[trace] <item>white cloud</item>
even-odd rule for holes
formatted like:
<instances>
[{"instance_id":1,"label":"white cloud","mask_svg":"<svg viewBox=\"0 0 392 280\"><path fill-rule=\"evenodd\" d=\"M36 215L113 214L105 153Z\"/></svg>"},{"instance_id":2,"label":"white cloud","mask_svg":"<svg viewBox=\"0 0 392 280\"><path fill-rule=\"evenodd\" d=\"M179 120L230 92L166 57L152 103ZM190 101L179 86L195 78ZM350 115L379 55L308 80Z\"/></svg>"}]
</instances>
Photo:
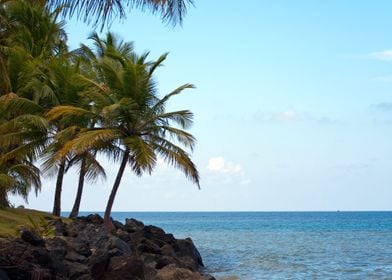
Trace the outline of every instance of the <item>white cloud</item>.
<instances>
[{"instance_id":1,"label":"white cloud","mask_svg":"<svg viewBox=\"0 0 392 280\"><path fill-rule=\"evenodd\" d=\"M380 103L371 105L371 107L379 111L387 112L391 112L392 110L392 103L390 102L382 102Z\"/></svg>"},{"instance_id":2,"label":"white cloud","mask_svg":"<svg viewBox=\"0 0 392 280\"><path fill-rule=\"evenodd\" d=\"M315 122L321 124L327 124L338 123L338 121L329 117L325 116L315 116L310 113L302 111L297 110L293 108L289 108L282 111L272 111L268 112L258 111L253 115L253 119L259 122L265 122L286 123L284 124L299 122Z\"/></svg>"},{"instance_id":3,"label":"white cloud","mask_svg":"<svg viewBox=\"0 0 392 280\"><path fill-rule=\"evenodd\" d=\"M210 158L208 162L207 169L214 172L231 173L237 173L241 171L242 169L241 165L231 162L227 162L223 157L219 156L218 157L214 157Z\"/></svg>"},{"instance_id":4,"label":"white cloud","mask_svg":"<svg viewBox=\"0 0 392 280\"><path fill-rule=\"evenodd\" d=\"M302 112L300 112L292 108L290 108L283 111L273 112L262 112L260 111L256 113L254 118L259 121L268 121L284 123L292 122L297 121L308 120L312 118L307 114Z\"/></svg>"},{"instance_id":5,"label":"white cloud","mask_svg":"<svg viewBox=\"0 0 392 280\"><path fill-rule=\"evenodd\" d=\"M276 114L275 118L277 121L284 122L288 122L302 119L302 118L301 114L293 109L288 109L288 110L281 112L277 114Z\"/></svg>"},{"instance_id":6,"label":"white cloud","mask_svg":"<svg viewBox=\"0 0 392 280\"><path fill-rule=\"evenodd\" d=\"M387 50L383 51L370 53L370 57L374 59L388 61L392 61L392 50Z\"/></svg>"}]
</instances>

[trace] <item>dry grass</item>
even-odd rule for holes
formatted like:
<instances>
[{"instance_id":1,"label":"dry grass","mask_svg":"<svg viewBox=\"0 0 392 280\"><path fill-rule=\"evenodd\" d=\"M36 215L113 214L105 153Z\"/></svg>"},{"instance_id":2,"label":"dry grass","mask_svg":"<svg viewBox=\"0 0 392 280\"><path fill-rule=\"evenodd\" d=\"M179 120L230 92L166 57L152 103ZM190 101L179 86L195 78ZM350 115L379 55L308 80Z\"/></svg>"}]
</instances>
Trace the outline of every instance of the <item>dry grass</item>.
<instances>
[{"instance_id":1,"label":"dry grass","mask_svg":"<svg viewBox=\"0 0 392 280\"><path fill-rule=\"evenodd\" d=\"M19 236L19 228L24 227L31 228L32 224L28 217L30 217L34 222L38 223L43 219L41 218L48 219L55 219L57 218L46 212L39 211L30 209L16 208L0 208L0 238L13 238ZM61 218L65 221L68 219Z\"/></svg>"}]
</instances>

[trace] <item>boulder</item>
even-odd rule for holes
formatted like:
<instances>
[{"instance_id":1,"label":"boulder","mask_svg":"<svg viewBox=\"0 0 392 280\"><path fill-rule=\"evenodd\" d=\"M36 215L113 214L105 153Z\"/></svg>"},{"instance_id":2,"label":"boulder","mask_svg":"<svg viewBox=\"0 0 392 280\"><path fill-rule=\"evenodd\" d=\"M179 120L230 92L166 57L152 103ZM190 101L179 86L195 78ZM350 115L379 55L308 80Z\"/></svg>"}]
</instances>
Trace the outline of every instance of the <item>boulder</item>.
<instances>
[{"instance_id":1,"label":"boulder","mask_svg":"<svg viewBox=\"0 0 392 280\"><path fill-rule=\"evenodd\" d=\"M160 228L155 226L149 225L150 226L145 226L143 230L145 234L143 235L147 238L151 238L164 240L165 234L164 230Z\"/></svg>"},{"instance_id":2,"label":"boulder","mask_svg":"<svg viewBox=\"0 0 392 280\"><path fill-rule=\"evenodd\" d=\"M3 280L10 280L6 271L2 269L0 269L0 279Z\"/></svg>"},{"instance_id":3,"label":"boulder","mask_svg":"<svg viewBox=\"0 0 392 280\"><path fill-rule=\"evenodd\" d=\"M48 225L54 228L54 235L57 236L63 236L66 230L66 224L64 223L59 219L54 219L50 220L49 219Z\"/></svg>"},{"instance_id":4,"label":"boulder","mask_svg":"<svg viewBox=\"0 0 392 280\"><path fill-rule=\"evenodd\" d=\"M145 280L144 273L144 265L141 259L134 256L120 256L111 258L107 271L104 275L103 279L108 280Z\"/></svg>"},{"instance_id":5,"label":"boulder","mask_svg":"<svg viewBox=\"0 0 392 280\"><path fill-rule=\"evenodd\" d=\"M112 222L116 229L118 229L125 230L125 226L120 222L115 220L112 220Z\"/></svg>"},{"instance_id":6,"label":"boulder","mask_svg":"<svg viewBox=\"0 0 392 280\"><path fill-rule=\"evenodd\" d=\"M144 238L145 239L142 239L136 247L137 252L142 253L146 253L159 254L159 255L161 254L161 250L159 246L152 241L152 240Z\"/></svg>"},{"instance_id":7,"label":"boulder","mask_svg":"<svg viewBox=\"0 0 392 280\"><path fill-rule=\"evenodd\" d=\"M166 244L164 245L160 248L161 252L162 255L171 256L171 257L175 257L177 256L173 248L170 244Z\"/></svg>"},{"instance_id":8,"label":"boulder","mask_svg":"<svg viewBox=\"0 0 392 280\"><path fill-rule=\"evenodd\" d=\"M130 232L134 232L138 231L143 230L144 226L143 222L139 221L135 219L131 218L132 219L125 219L125 225L124 227L126 231Z\"/></svg>"},{"instance_id":9,"label":"boulder","mask_svg":"<svg viewBox=\"0 0 392 280\"><path fill-rule=\"evenodd\" d=\"M203 275L197 270L203 265L201 257L191 239L177 240L172 234L168 234L161 228L154 226L146 226L141 222L134 219L127 219L125 225L115 222L114 223L117 228L116 232L108 232L103 223L103 219L97 215L90 215L83 218L76 218L70 223L64 223L60 220L50 220L49 224L55 228L55 237L44 240L33 232L25 230L22 233L21 238L5 241L0 240L0 279L73 279L84 280L95 279L99 280L110 279L156 280L175 279L188 279L211 280L215 278Z\"/></svg>"},{"instance_id":10,"label":"boulder","mask_svg":"<svg viewBox=\"0 0 392 280\"><path fill-rule=\"evenodd\" d=\"M125 241L118 237L114 236L111 236L109 243L110 241L109 249L113 249L115 248L117 249L124 254L131 254L132 252L132 251L129 245Z\"/></svg>"},{"instance_id":11,"label":"boulder","mask_svg":"<svg viewBox=\"0 0 392 280\"><path fill-rule=\"evenodd\" d=\"M89 257L91 255L91 251L87 242L79 238L68 238L66 239L67 247L79 254L85 257Z\"/></svg>"},{"instance_id":12,"label":"boulder","mask_svg":"<svg viewBox=\"0 0 392 280\"><path fill-rule=\"evenodd\" d=\"M92 254L89 259L89 265L91 273L92 278L95 279L103 279L105 272L107 269L110 259L108 252L103 252L97 251Z\"/></svg>"},{"instance_id":13,"label":"boulder","mask_svg":"<svg viewBox=\"0 0 392 280\"><path fill-rule=\"evenodd\" d=\"M87 262L87 258L84 256L74 251L68 251L64 258L69 261L74 262L85 263Z\"/></svg>"},{"instance_id":14,"label":"boulder","mask_svg":"<svg viewBox=\"0 0 392 280\"><path fill-rule=\"evenodd\" d=\"M81 278L90 276L90 272L87 265L86 265L76 262L64 261L65 265L69 268L69 278L72 279L81 279Z\"/></svg>"},{"instance_id":15,"label":"boulder","mask_svg":"<svg viewBox=\"0 0 392 280\"><path fill-rule=\"evenodd\" d=\"M26 242L30 243L32 245L36 246L40 246L44 244L44 240L38 235L28 230L22 230L21 233L21 239Z\"/></svg>"},{"instance_id":16,"label":"boulder","mask_svg":"<svg viewBox=\"0 0 392 280\"><path fill-rule=\"evenodd\" d=\"M204 266L201 256L199 252L193 242L191 238L187 238L185 239L181 239L177 240L178 249L176 253L178 257L189 257L195 261L198 265L203 266Z\"/></svg>"},{"instance_id":17,"label":"boulder","mask_svg":"<svg viewBox=\"0 0 392 280\"><path fill-rule=\"evenodd\" d=\"M174 265L168 265L158 271L157 275L152 279L155 280L205 280L209 279L197 272L193 272L187 269L175 267Z\"/></svg>"}]
</instances>

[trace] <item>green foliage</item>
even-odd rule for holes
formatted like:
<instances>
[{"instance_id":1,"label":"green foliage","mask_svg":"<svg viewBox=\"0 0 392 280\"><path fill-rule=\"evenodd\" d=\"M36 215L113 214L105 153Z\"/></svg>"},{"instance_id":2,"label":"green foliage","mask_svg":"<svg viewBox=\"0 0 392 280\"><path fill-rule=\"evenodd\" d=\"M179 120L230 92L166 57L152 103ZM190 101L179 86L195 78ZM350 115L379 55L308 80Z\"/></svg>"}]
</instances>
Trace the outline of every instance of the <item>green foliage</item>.
<instances>
[{"instance_id":1,"label":"green foliage","mask_svg":"<svg viewBox=\"0 0 392 280\"><path fill-rule=\"evenodd\" d=\"M12 208L0 208L0 238L14 238L19 236L19 231L21 227L30 227L31 223L28 217L30 217L37 224L39 224L41 219L45 219L46 220L51 219L55 219L55 217L45 212L30 209ZM68 223L70 220L62 218L62 221Z\"/></svg>"},{"instance_id":2,"label":"green foliage","mask_svg":"<svg viewBox=\"0 0 392 280\"><path fill-rule=\"evenodd\" d=\"M2 35L0 39L0 207L8 206L8 194L18 194L26 199L31 191L38 193L41 187L41 175L57 175L54 213L59 216L63 175L72 167L78 166L80 176L78 189L82 189L85 178L91 182L107 177L104 168L96 159L97 154L106 154L113 162L123 162L115 184L117 188L126 164L138 175L152 172L159 157L183 171L188 178L199 185L199 174L186 149L193 150L196 140L187 130L193 124L193 114L188 110L166 111L166 104L173 97L194 86L186 83L160 98L154 74L168 56L164 54L154 61L150 61L148 52L139 55L134 50L132 42L124 42L110 32L102 39L94 32L90 37L94 47L83 45L77 50L69 51L61 15L77 12L90 16L97 16L97 20L104 22L109 19L114 10L124 16L124 7L146 7L160 14L166 20L181 19L190 0L151 1L147 0L125 1L53 1L7 0L0 2L0 28ZM43 220L38 221L29 218L32 229L45 235L52 233ZM40 169L36 165L37 161L41 163Z\"/></svg>"},{"instance_id":3,"label":"green foliage","mask_svg":"<svg viewBox=\"0 0 392 280\"><path fill-rule=\"evenodd\" d=\"M32 217L28 215L27 217L30 223L29 227L28 225L29 230L35 234L44 238L49 238L54 237L55 229L53 226L49 225L49 224L45 219L45 218L41 216L38 221L38 222L31 218Z\"/></svg>"}]
</instances>

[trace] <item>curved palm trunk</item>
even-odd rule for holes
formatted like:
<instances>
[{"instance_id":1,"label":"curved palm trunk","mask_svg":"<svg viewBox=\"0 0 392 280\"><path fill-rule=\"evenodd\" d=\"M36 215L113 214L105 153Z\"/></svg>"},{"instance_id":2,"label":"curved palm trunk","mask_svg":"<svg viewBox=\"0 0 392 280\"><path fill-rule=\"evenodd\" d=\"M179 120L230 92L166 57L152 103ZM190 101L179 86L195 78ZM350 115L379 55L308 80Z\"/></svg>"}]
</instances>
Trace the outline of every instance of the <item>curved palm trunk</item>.
<instances>
[{"instance_id":1,"label":"curved palm trunk","mask_svg":"<svg viewBox=\"0 0 392 280\"><path fill-rule=\"evenodd\" d=\"M111 193L109 197L105 211L104 218L104 223L106 227L109 231L115 229L115 228L110 218L112 208L117 191L119 186L127 163L129 158L129 152L127 149L124 153L122 161L115 180Z\"/></svg>"},{"instance_id":2,"label":"curved palm trunk","mask_svg":"<svg viewBox=\"0 0 392 280\"><path fill-rule=\"evenodd\" d=\"M9 93L11 90L11 83L9 78L8 73L6 66L4 57L0 54L0 76L2 80L2 83L0 87L0 95Z\"/></svg>"},{"instance_id":3,"label":"curved palm trunk","mask_svg":"<svg viewBox=\"0 0 392 280\"><path fill-rule=\"evenodd\" d=\"M82 193L83 193L84 181L86 173L86 158L83 158L82 161L80 171L78 187L77 193L73 207L71 212L69 216L69 218L75 218L78 216L79 212L80 205L81 201Z\"/></svg>"},{"instance_id":4,"label":"curved palm trunk","mask_svg":"<svg viewBox=\"0 0 392 280\"><path fill-rule=\"evenodd\" d=\"M56 184L55 194L53 211L53 215L56 216L60 216L61 208L61 196L63 179L65 171L65 158L63 158L60 163L57 179Z\"/></svg>"}]
</instances>

